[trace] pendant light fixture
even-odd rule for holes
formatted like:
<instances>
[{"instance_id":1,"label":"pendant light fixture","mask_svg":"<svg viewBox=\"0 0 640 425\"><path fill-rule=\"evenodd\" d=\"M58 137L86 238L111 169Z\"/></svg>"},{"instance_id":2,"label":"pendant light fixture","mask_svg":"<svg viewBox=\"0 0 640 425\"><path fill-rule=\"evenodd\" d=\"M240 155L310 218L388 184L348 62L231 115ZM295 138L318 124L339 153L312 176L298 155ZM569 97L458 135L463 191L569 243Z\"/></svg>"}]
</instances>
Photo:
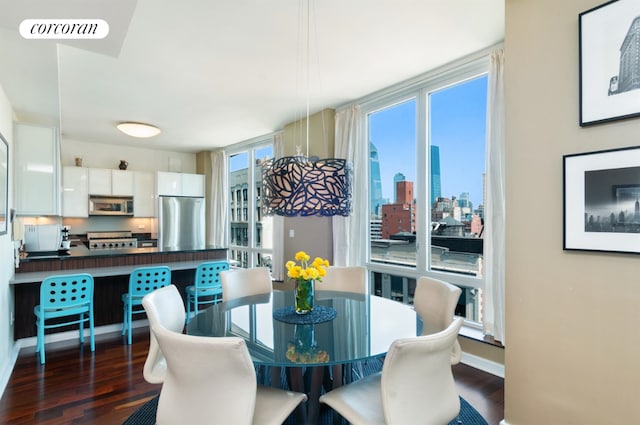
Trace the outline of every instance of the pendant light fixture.
<instances>
[{"instance_id":1,"label":"pendant light fixture","mask_svg":"<svg viewBox=\"0 0 640 425\"><path fill-rule=\"evenodd\" d=\"M339 216L349 216L351 208L351 165L344 159L331 158L327 159L309 159L309 70L310 44L309 40L310 26L310 0L306 0L306 84L306 156L302 155L299 146L296 156L290 156L277 159L272 159L263 164L262 172L263 212L269 215L273 214L290 217L297 216Z\"/></svg>"}]
</instances>

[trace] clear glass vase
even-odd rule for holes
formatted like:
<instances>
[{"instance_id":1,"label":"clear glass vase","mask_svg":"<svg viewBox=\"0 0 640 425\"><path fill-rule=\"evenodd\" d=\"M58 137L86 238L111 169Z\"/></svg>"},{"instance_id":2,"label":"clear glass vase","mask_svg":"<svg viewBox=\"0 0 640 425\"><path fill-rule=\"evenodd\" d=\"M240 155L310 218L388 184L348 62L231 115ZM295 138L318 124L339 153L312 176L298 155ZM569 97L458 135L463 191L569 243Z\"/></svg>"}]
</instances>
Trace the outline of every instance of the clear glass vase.
<instances>
[{"instance_id":1,"label":"clear glass vase","mask_svg":"<svg viewBox=\"0 0 640 425\"><path fill-rule=\"evenodd\" d=\"M295 309L297 314L306 314L310 313L313 309L314 303L314 280L297 280L295 287Z\"/></svg>"}]
</instances>

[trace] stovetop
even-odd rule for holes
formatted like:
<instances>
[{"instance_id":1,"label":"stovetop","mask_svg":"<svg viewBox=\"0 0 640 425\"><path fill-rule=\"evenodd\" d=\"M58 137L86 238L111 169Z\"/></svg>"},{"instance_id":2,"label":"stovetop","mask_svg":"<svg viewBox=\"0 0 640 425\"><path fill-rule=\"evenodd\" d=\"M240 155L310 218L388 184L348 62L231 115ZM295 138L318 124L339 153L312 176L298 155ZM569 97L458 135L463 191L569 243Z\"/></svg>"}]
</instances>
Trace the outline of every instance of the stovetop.
<instances>
[{"instance_id":1,"label":"stovetop","mask_svg":"<svg viewBox=\"0 0 640 425\"><path fill-rule=\"evenodd\" d=\"M90 250L95 249L109 250L112 249L118 249L137 248L137 238L133 238L131 231L111 231L107 232L87 232L87 245Z\"/></svg>"}]
</instances>

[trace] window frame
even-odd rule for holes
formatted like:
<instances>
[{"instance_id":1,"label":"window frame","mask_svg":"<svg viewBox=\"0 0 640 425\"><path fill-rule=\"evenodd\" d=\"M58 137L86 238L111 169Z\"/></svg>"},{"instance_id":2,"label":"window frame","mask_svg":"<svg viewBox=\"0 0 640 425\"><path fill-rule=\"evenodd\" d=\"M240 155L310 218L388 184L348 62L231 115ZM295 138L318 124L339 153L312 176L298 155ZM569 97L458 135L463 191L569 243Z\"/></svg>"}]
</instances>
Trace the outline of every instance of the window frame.
<instances>
[{"instance_id":1,"label":"window frame","mask_svg":"<svg viewBox=\"0 0 640 425\"><path fill-rule=\"evenodd\" d=\"M426 211L417 217L419 222L431 223L431 207L429 203L430 178L429 174L430 148L428 119L429 115L429 94L489 74L489 55L484 55L478 58L440 68L417 78L371 95L360 101L362 129L360 146L363 151L364 158L369 158L369 115L410 100L416 99L416 180L414 187L417 211ZM371 222L367 214L365 264L369 271L416 279L421 276L428 276L446 281L461 287L484 289L484 276L480 277L471 276L430 269L430 249L424 249L430 246L431 232L422 231L416 233L416 266L412 267L371 261ZM370 170L369 163L367 160L366 178L369 182ZM370 204L370 192L367 191L366 205ZM485 227L489 223L485 217Z\"/></svg>"},{"instance_id":2,"label":"window frame","mask_svg":"<svg viewBox=\"0 0 640 425\"><path fill-rule=\"evenodd\" d=\"M231 257L233 251L246 252L247 258L247 268L257 267L259 265L258 260L259 255L267 255L273 258L273 249L261 246L257 246L257 236L255 231L258 217L257 208L261 207L257 194L256 185L250 183L256 181L255 169L256 151L269 146L274 150L274 140L273 135L266 135L240 143L231 146L225 150L228 162L235 155L247 153L248 157L248 167L246 195L245 199L245 192L241 189L237 191L237 195L242 203L242 207L230 203L229 208L229 221L227 225L229 228L229 239L228 244ZM237 212L240 216L236 217L236 221L243 221L244 215L247 215L247 232L248 242L247 246L232 244L231 225L232 209L237 207ZM226 190L231 194L231 170L229 167L228 174L228 181Z\"/></svg>"}]
</instances>

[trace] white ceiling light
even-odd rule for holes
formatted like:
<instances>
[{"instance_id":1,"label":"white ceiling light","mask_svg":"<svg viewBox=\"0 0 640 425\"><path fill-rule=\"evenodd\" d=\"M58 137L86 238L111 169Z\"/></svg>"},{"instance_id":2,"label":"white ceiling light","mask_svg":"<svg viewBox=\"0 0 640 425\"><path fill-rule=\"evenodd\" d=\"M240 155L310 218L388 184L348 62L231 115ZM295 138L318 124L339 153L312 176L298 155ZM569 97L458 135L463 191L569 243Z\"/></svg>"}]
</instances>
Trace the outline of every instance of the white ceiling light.
<instances>
[{"instance_id":1,"label":"white ceiling light","mask_svg":"<svg viewBox=\"0 0 640 425\"><path fill-rule=\"evenodd\" d=\"M143 138L147 138L152 137L157 135L161 132L159 128L149 124L134 122L123 122L117 125L117 127L119 130L128 135L134 137Z\"/></svg>"}]
</instances>

